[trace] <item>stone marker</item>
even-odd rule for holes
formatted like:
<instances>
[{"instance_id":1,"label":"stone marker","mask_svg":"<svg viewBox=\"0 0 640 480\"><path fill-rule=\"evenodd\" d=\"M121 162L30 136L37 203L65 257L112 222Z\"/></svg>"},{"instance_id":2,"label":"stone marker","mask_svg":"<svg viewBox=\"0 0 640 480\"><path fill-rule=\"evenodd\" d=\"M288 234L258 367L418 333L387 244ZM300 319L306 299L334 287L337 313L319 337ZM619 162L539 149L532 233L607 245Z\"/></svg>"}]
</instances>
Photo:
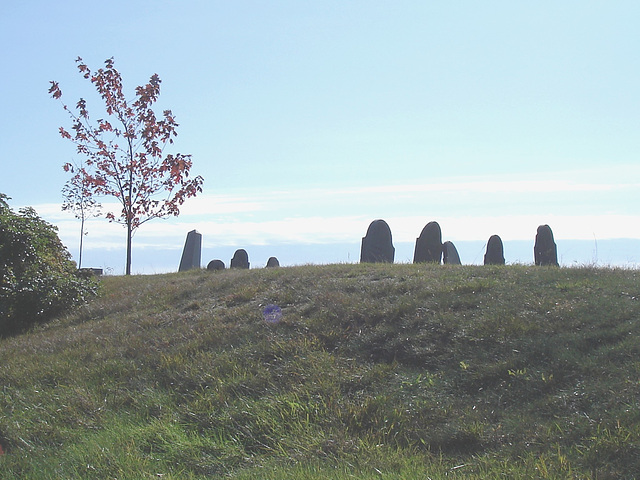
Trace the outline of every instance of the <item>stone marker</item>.
<instances>
[{"instance_id":1,"label":"stone marker","mask_svg":"<svg viewBox=\"0 0 640 480\"><path fill-rule=\"evenodd\" d=\"M416 240L413 263L417 263L432 262L440 264L441 262L443 250L441 231L439 224L433 220L427 224L423 229L420 235Z\"/></svg>"},{"instance_id":2,"label":"stone marker","mask_svg":"<svg viewBox=\"0 0 640 480\"><path fill-rule=\"evenodd\" d=\"M230 264L230 268L234 268L249 269L250 267L248 256L247 252L243 249L238 249L234 254L233 258L231 260Z\"/></svg>"},{"instance_id":3,"label":"stone marker","mask_svg":"<svg viewBox=\"0 0 640 480\"><path fill-rule=\"evenodd\" d=\"M484 265L505 265L505 261L503 247L503 243L501 239L498 235L492 235L489 239L487 245L487 249L484 258Z\"/></svg>"},{"instance_id":4,"label":"stone marker","mask_svg":"<svg viewBox=\"0 0 640 480\"><path fill-rule=\"evenodd\" d=\"M103 269L101 268L93 268L89 267L89 268L84 267L86 268L80 268L77 272L84 278L90 278L93 276L102 276L103 274Z\"/></svg>"},{"instance_id":5,"label":"stone marker","mask_svg":"<svg viewBox=\"0 0 640 480\"><path fill-rule=\"evenodd\" d=\"M393 263L395 254L395 249L392 243L392 237L390 229L388 225L384 220L379 219L372 222L368 228L366 236L362 238L361 253L360 263Z\"/></svg>"},{"instance_id":6,"label":"stone marker","mask_svg":"<svg viewBox=\"0 0 640 480\"><path fill-rule=\"evenodd\" d=\"M267 262L266 266L267 268L278 267L280 266L278 259L275 257L270 257Z\"/></svg>"},{"instance_id":7,"label":"stone marker","mask_svg":"<svg viewBox=\"0 0 640 480\"><path fill-rule=\"evenodd\" d=\"M218 270L224 270L225 266L224 262L218 259L217 259L210 261L208 265L207 266L207 270L217 271Z\"/></svg>"},{"instance_id":8,"label":"stone marker","mask_svg":"<svg viewBox=\"0 0 640 480\"><path fill-rule=\"evenodd\" d=\"M538 227L534 247L534 257L535 265L546 266L559 266L557 259L557 246L556 246L551 228L547 225L542 225Z\"/></svg>"},{"instance_id":9,"label":"stone marker","mask_svg":"<svg viewBox=\"0 0 640 480\"><path fill-rule=\"evenodd\" d=\"M179 272L193 269L200 269L201 259L201 253L202 235L195 230L188 232L179 267Z\"/></svg>"},{"instance_id":10,"label":"stone marker","mask_svg":"<svg viewBox=\"0 0 640 480\"><path fill-rule=\"evenodd\" d=\"M445 241L443 244L443 263L453 265L461 265L460 257L454 244L450 241Z\"/></svg>"}]
</instances>

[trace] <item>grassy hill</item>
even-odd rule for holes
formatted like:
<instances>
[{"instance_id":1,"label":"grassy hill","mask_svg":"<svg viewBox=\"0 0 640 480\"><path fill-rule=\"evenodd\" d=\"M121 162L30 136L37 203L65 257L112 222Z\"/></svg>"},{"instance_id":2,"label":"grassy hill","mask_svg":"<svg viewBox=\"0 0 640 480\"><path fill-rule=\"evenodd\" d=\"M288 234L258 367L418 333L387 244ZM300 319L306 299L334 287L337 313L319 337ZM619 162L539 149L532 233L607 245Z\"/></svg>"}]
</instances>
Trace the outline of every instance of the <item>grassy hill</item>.
<instances>
[{"instance_id":1,"label":"grassy hill","mask_svg":"<svg viewBox=\"0 0 640 480\"><path fill-rule=\"evenodd\" d=\"M271 269L102 278L100 296L76 312L29 333L0 341L0 479L112 478L117 479L281 478L446 479L457 478L636 478L640 469L640 287L638 271L617 269L410 265L331 265ZM263 308L271 303L282 307L282 318L277 324L264 321Z\"/></svg>"}]
</instances>

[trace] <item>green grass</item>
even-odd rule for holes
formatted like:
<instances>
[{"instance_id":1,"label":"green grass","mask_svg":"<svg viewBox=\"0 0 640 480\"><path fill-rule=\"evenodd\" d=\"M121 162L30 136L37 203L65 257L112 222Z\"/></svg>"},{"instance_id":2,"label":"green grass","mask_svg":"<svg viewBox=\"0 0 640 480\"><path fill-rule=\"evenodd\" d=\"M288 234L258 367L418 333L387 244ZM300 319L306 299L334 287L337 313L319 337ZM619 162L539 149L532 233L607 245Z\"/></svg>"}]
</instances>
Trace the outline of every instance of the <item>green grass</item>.
<instances>
[{"instance_id":1,"label":"green grass","mask_svg":"<svg viewBox=\"0 0 640 480\"><path fill-rule=\"evenodd\" d=\"M196 479L230 477L243 479L528 478L636 478L640 469L640 285L636 269L401 265L329 265L243 271L197 272L152 276L104 277L98 297L77 311L23 335L0 339L0 444L6 454L0 456L0 479L110 478L125 479ZM262 308L273 303L283 308L282 322L272 326L262 319Z\"/></svg>"}]
</instances>

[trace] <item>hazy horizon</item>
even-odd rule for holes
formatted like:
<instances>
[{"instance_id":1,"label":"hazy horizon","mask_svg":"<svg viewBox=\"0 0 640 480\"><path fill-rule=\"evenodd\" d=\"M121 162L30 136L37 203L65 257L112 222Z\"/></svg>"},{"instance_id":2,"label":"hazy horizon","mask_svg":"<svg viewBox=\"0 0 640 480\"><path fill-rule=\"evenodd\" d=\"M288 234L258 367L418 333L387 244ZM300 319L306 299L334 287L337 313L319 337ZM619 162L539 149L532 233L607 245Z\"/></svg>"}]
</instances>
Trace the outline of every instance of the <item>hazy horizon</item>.
<instances>
[{"instance_id":1,"label":"hazy horizon","mask_svg":"<svg viewBox=\"0 0 640 480\"><path fill-rule=\"evenodd\" d=\"M329 244L302 244L215 246L209 245L204 235L202 245L201 268L205 269L209 261L216 259L222 260L228 269L235 250L242 248L247 251L251 268L264 268L269 257L275 256L283 267L312 264L359 263L360 257L361 238L352 242ZM591 240L557 240L558 260L561 267L581 267L585 266L635 268L640 267L640 239L595 239ZM184 246L184 242L175 248L166 249L137 248L134 242L132 268L132 274L157 274L177 272ZM121 248L108 250L88 249L83 252L83 267L102 268L106 274L120 275L124 273L124 261L125 249ZM534 239L503 241L506 264L534 264L533 251ZM463 265L482 265L486 248L486 241L454 241ZM412 263L415 244L415 242L394 242L395 252L395 263Z\"/></svg>"}]
</instances>

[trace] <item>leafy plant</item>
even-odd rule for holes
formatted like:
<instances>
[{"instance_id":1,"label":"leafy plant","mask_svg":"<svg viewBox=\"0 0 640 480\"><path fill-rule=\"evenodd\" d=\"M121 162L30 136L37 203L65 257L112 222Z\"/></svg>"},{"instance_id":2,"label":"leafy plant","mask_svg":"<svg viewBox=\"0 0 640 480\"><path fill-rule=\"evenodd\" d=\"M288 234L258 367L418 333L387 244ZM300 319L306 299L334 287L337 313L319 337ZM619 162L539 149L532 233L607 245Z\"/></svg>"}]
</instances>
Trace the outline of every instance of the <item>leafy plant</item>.
<instances>
[{"instance_id":1,"label":"leafy plant","mask_svg":"<svg viewBox=\"0 0 640 480\"><path fill-rule=\"evenodd\" d=\"M0 334L7 334L35 323L47 320L65 309L82 301L95 292L95 284L90 280L80 278L68 252L58 238L55 227L40 219L32 208L25 208L16 213L10 209L5 195L0 195Z\"/></svg>"}]
</instances>

